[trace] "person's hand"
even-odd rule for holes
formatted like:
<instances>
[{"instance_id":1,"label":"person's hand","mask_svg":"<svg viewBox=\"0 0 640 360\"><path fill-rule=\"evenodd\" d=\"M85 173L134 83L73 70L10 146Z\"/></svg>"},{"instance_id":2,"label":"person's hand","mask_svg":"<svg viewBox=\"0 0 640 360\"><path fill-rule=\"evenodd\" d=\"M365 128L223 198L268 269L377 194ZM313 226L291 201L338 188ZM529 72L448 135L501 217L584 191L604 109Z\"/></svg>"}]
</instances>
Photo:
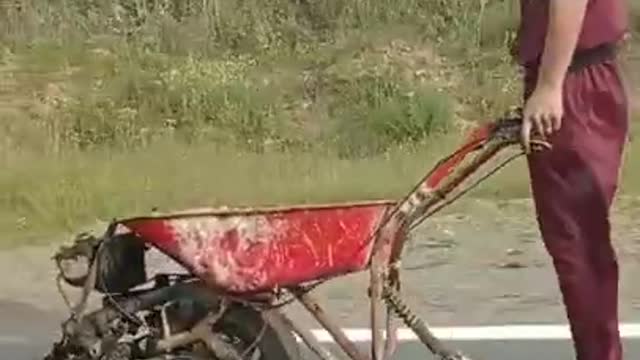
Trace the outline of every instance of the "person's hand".
<instances>
[{"instance_id":1,"label":"person's hand","mask_svg":"<svg viewBox=\"0 0 640 360\"><path fill-rule=\"evenodd\" d=\"M521 138L524 149L527 154L531 152L531 133L534 129L544 140L554 132L559 130L561 125L563 115L562 86L552 86L540 85L534 91L526 103L523 109L523 121L521 131Z\"/></svg>"}]
</instances>

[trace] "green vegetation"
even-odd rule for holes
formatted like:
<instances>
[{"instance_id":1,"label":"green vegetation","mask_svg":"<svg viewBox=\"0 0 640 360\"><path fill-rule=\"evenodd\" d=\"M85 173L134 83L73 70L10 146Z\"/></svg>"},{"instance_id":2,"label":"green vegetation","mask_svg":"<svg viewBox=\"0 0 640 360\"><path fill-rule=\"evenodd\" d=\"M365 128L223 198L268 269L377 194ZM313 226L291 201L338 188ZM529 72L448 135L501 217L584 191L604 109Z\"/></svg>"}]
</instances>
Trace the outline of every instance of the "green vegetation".
<instances>
[{"instance_id":1,"label":"green vegetation","mask_svg":"<svg viewBox=\"0 0 640 360\"><path fill-rule=\"evenodd\" d=\"M517 21L517 2L506 0L467 1L365 0L197 0L90 0L14 0L0 5L0 167L0 242L28 243L102 219L147 212L154 206L169 210L195 206L322 202L399 197L443 154L461 141L461 130L470 122L491 118L519 100L520 80L507 52ZM474 193L501 197L528 196L521 163L511 166ZM636 170L628 170L628 176L637 177Z\"/></svg>"}]
</instances>

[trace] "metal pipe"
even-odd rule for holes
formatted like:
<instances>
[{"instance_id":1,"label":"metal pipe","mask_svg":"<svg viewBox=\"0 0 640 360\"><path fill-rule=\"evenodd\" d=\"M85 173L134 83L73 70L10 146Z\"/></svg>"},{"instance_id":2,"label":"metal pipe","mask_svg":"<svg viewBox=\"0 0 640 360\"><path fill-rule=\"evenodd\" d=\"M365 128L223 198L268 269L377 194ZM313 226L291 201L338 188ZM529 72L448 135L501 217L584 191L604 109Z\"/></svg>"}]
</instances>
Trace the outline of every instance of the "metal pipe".
<instances>
[{"instance_id":1,"label":"metal pipe","mask_svg":"<svg viewBox=\"0 0 640 360\"><path fill-rule=\"evenodd\" d=\"M344 333L329 316L311 296L309 293L300 288L293 288L291 291L302 304L329 333L345 353L353 360L370 360L370 358L360 352L352 341L350 341Z\"/></svg>"},{"instance_id":2,"label":"metal pipe","mask_svg":"<svg viewBox=\"0 0 640 360\"><path fill-rule=\"evenodd\" d=\"M386 338L384 344L384 353L383 360L390 360L395 352L397 347L397 324L393 316L394 315L392 309L387 309Z\"/></svg>"},{"instance_id":3,"label":"metal pipe","mask_svg":"<svg viewBox=\"0 0 640 360\"><path fill-rule=\"evenodd\" d=\"M381 327L382 320L381 318L380 309L382 290L382 272L377 253L374 257L375 258L370 269L370 324L372 336L371 347L372 360L382 360L383 352L383 335Z\"/></svg>"},{"instance_id":4,"label":"metal pipe","mask_svg":"<svg viewBox=\"0 0 640 360\"><path fill-rule=\"evenodd\" d=\"M418 336L419 340L434 354L440 359L445 360L471 360L459 352L454 352L447 347L431 332L427 326L404 302L395 290L385 284L383 292L383 297L388 304L414 333Z\"/></svg>"},{"instance_id":5,"label":"metal pipe","mask_svg":"<svg viewBox=\"0 0 640 360\"><path fill-rule=\"evenodd\" d=\"M241 360L241 356L234 351L230 351L230 346L220 339L218 335L212 332L212 326L216 324L224 315L226 311L226 306L222 306L217 312L208 315L197 323L191 330L185 331L165 338L158 341L156 345L157 350L164 352L171 352L174 348L185 346L200 340L206 343L210 349L215 353L218 358L226 359Z\"/></svg>"},{"instance_id":6,"label":"metal pipe","mask_svg":"<svg viewBox=\"0 0 640 360\"><path fill-rule=\"evenodd\" d=\"M337 358L329 351L320 344L311 333L305 328L297 326L291 319L284 314L280 313L277 315L282 323L292 331L296 333L315 355L322 360L337 360ZM272 317L277 316L271 311L266 311L262 314L268 321L272 319Z\"/></svg>"},{"instance_id":7,"label":"metal pipe","mask_svg":"<svg viewBox=\"0 0 640 360\"><path fill-rule=\"evenodd\" d=\"M397 323L394 318L394 311L391 307L387 306L387 313L386 336L384 350L384 360L390 360L392 357L397 347ZM398 264L389 264L389 274L388 278L389 286L392 286L396 291L400 291L400 278Z\"/></svg>"}]
</instances>

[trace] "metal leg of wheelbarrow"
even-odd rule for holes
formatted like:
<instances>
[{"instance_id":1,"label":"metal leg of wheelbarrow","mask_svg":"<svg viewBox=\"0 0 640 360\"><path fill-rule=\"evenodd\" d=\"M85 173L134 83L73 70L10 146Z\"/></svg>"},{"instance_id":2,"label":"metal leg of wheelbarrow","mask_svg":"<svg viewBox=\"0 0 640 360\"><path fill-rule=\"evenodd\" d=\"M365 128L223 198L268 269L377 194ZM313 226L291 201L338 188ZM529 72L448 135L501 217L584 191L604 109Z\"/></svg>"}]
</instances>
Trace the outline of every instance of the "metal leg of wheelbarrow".
<instances>
[{"instance_id":1,"label":"metal leg of wheelbarrow","mask_svg":"<svg viewBox=\"0 0 640 360\"><path fill-rule=\"evenodd\" d=\"M372 360L390 360L395 350L397 343L396 325L393 318L393 311L387 306L386 313L386 338L383 337L384 333L382 329L382 315L381 310L383 303L383 284L386 280L377 266L371 266L370 299L370 322L372 338L371 345Z\"/></svg>"},{"instance_id":2,"label":"metal leg of wheelbarrow","mask_svg":"<svg viewBox=\"0 0 640 360\"><path fill-rule=\"evenodd\" d=\"M370 358L359 351L355 345L337 325L335 321L322 309L318 303L309 293L302 289L298 288L294 288L290 290L303 305L327 331L346 354L353 360L370 360Z\"/></svg>"},{"instance_id":3,"label":"metal leg of wheelbarrow","mask_svg":"<svg viewBox=\"0 0 640 360\"><path fill-rule=\"evenodd\" d=\"M384 360L390 360L395 352L398 343L397 336L397 322L394 318L394 314L392 309L387 309L386 339L384 345Z\"/></svg>"},{"instance_id":4,"label":"metal leg of wheelbarrow","mask_svg":"<svg viewBox=\"0 0 640 360\"><path fill-rule=\"evenodd\" d=\"M382 303L383 278L381 269L374 261L372 266L370 268L370 286L369 290L370 294L370 323L372 339L371 340L371 352L372 360L383 360L383 346L382 319L380 311Z\"/></svg>"},{"instance_id":5,"label":"metal leg of wheelbarrow","mask_svg":"<svg viewBox=\"0 0 640 360\"><path fill-rule=\"evenodd\" d=\"M390 360L395 352L398 343L397 332L398 325L395 316L395 312L391 307L387 306L386 322L386 337L384 345L384 360ZM392 266L389 268L388 285L399 292L400 288L399 272L396 266Z\"/></svg>"},{"instance_id":6,"label":"metal leg of wheelbarrow","mask_svg":"<svg viewBox=\"0 0 640 360\"><path fill-rule=\"evenodd\" d=\"M297 326L286 314L282 313L278 313L277 315L280 321L284 323L288 328L299 336L304 344L315 354L322 360L337 360L334 355L321 345L317 339L313 335L310 331L303 327ZM263 312L263 316L268 319L276 315L269 311Z\"/></svg>"}]
</instances>

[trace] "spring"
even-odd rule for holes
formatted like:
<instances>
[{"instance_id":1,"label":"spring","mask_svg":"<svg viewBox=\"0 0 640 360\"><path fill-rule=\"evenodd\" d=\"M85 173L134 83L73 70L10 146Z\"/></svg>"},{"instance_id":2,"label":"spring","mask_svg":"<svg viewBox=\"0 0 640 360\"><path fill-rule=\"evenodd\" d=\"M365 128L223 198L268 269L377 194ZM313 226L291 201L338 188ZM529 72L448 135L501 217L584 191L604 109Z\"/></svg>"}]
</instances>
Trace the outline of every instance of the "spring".
<instances>
[{"instance_id":1,"label":"spring","mask_svg":"<svg viewBox=\"0 0 640 360\"><path fill-rule=\"evenodd\" d=\"M387 283L383 287L382 298L385 302L409 328L411 328L425 345L437 356L443 360L470 360L462 354L453 352L446 348L430 331L424 322L409 307L402 299L396 290Z\"/></svg>"},{"instance_id":2,"label":"spring","mask_svg":"<svg viewBox=\"0 0 640 360\"><path fill-rule=\"evenodd\" d=\"M423 327L424 325L421 320L408 306L401 298L397 292L387 285L383 287L382 298L387 304L391 308L392 308L398 317L403 320L406 325L411 328Z\"/></svg>"}]
</instances>

